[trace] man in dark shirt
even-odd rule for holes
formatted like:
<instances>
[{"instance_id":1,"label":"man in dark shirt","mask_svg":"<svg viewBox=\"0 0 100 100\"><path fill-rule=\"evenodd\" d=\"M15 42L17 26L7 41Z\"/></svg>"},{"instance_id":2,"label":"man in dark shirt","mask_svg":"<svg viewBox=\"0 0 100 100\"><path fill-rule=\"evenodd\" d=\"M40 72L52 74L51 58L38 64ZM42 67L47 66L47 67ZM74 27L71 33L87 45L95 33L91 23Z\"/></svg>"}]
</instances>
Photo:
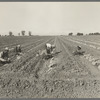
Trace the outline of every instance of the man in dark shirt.
<instances>
[{"instance_id":1,"label":"man in dark shirt","mask_svg":"<svg viewBox=\"0 0 100 100\"><path fill-rule=\"evenodd\" d=\"M86 52L82 51L82 50L81 46L77 46L77 48L75 52L72 53L75 55L82 55Z\"/></svg>"},{"instance_id":2,"label":"man in dark shirt","mask_svg":"<svg viewBox=\"0 0 100 100\"><path fill-rule=\"evenodd\" d=\"M22 51L21 49L21 45L17 45L15 49L16 55L20 55Z\"/></svg>"}]
</instances>

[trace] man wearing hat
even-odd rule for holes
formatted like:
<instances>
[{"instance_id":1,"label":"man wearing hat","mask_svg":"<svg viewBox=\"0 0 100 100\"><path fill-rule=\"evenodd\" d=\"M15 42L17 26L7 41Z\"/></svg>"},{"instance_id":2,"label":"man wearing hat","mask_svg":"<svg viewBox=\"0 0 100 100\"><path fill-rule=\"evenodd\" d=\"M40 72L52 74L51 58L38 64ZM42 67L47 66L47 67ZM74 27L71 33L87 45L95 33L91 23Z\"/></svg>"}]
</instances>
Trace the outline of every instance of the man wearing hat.
<instances>
[{"instance_id":1,"label":"man wearing hat","mask_svg":"<svg viewBox=\"0 0 100 100\"><path fill-rule=\"evenodd\" d=\"M82 50L81 46L77 46L77 48L75 52L72 53L75 55L82 55L86 52L82 51Z\"/></svg>"},{"instance_id":2,"label":"man wearing hat","mask_svg":"<svg viewBox=\"0 0 100 100\"><path fill-rule=\"evenodd\" d=\"M21 45L17 45L15 49L16 55L20 55L22 51L21 49Z\"/></svg>"},{"instance_id":3,"label":"man wearing hat","mask_svg":"<svg viewBox=\"0 0 100 100\"><path fill-rule=\"evenodd\" d=\"M4 50L5 51L0 52L0 62L3 63L9 63L10 62L9 55L9 50L7 46Z\"/></svg>"},{"instance_id":4,"label":"man wearing hat","mask_svg":"<svg viewBox=\"0 0 100 100\"><path fill-rule=\"evenodd\" d=\"M53 51L55 47L55 45L51 45L50 43L46 43L46 52L47 58L51 58L53 53Z\"/></svg>"}]
</instances>

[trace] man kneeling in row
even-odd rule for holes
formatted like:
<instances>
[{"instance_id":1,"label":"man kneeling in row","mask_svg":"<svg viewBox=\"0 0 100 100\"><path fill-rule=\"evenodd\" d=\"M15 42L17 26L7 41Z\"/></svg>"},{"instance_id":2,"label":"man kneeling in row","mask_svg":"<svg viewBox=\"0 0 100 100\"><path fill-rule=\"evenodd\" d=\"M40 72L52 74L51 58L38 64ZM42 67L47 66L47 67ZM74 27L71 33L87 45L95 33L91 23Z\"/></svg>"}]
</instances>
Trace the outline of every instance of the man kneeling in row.
<instances>
[{"instance_id":1,"label":"man kneeling in row","mask_svg":"<svg viewBox=\"0 0 100 100\"><path fill-rule=\"evenodd\" d=\"M9 50L7 46L4 50L5 51L0 52L0 62L3 63L10 63L9 52Z\"/></svg>"},{"instance_id":2,"label":"man kneeling in row","mask_svg":"<svg viewBox=\"0 0 100 100\"><path fill-rule=\"evenodd\" d=\"M15 49L16 55L21 55L22 54L21 45L17 45Z\"/></svg>"},{"instance_id":3,"label":"man kneeling in row","mask_svg":"<svg viewBox=\"0 0 100 100\"><path fill-rule=\"evenodd\" d=\"M51 43L46 43L45 48L46 46L46 54L47 52L46 57L47 59L52 58L53 54L55 53L53 52L55 47L57 46L53 45L49 44Z\"/></svg>"},{"instance_id":4,"label":"man kneeling in row","mask_svg":"<svg viewBox=\"0 0 100 100\"><path fill-rule=\"evenodd\" d=\"M76 51L73 52L74 55L82 55L86 52L82 50L81 46L77 46Z\"/></svg>"}]
</instances>

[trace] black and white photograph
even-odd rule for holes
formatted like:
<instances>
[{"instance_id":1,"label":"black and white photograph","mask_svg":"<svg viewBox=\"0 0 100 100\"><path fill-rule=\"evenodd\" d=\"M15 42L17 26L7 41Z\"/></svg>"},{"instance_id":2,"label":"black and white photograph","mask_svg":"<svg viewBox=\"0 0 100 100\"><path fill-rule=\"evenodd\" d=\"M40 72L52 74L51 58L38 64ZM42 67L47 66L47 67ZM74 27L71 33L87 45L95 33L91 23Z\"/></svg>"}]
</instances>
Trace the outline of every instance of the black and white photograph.
<instances>
[{"instance_id":1,"label":"black and white photograph","mask_svg":"<svg viewBox=\"0 0 100 100\"><path fill-rule=\"evenodd\" d=\"M100 2L0 2L0 98L100 98Z\"/></svg>"}]
</instances>

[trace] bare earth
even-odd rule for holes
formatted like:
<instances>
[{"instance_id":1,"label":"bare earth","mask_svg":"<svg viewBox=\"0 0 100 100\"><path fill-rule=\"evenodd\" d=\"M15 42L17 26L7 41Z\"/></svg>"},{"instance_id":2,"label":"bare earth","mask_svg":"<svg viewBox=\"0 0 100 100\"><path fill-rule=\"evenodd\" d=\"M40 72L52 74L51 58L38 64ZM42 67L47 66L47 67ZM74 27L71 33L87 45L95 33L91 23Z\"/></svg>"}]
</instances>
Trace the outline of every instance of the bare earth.
<instances>
[{"instance_id":1,"label":"bare earth","mask_svg":"<svg viewBox=\"0 0 100 100\"><path fill-rule=\"evenodd\" d=\"M38 42L36 47L32 47L32 43L31 46L28 53L28 49L26 49L27 53L24 55L18 60L14 60L11 64L7 64L0 67L0 97L3 98L13 98L11 97L18 98L100 98L100 71L96 66L92 65L90 61L89 61L83 56L73 56L72 53L75 49L78 43L74 43L66 38L68 37L58 36L60 37L55 37L51 39L50 38L45 41L41 44L42 43ZM52 58L48 60L43 60L42 57L38 56L36 58L36 54L37 50L43 51L44 49L43 45L48 41L51 43L55 43L56 47L55 52L63 51ZM86 54L90 53L96 57L99 57L100 53L95 49L90 49L90 47L83 45Z\"/></svg>"}]
</instances>

